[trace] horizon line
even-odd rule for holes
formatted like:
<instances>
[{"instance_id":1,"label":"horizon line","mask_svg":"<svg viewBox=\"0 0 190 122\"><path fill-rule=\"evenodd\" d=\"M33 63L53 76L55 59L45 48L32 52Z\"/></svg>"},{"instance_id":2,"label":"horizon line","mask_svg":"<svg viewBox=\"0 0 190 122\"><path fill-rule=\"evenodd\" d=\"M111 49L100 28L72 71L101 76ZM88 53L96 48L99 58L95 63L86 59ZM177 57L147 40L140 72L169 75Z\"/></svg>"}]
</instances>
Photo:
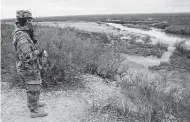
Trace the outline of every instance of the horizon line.
<instances>
[{"instance_id":1,"label":"horizon line","mask_svg":"<svg viewBox=\"0 0 190 122\"><path fill-rule=\"evenodd\" d=\"M135 14L139 15L140 14L140 15L147 14L190 14L190 12L174 12L162 13L157 12L153 13L112 13L107 14L109 13L105 14L107 13L103 14L85 14L71 15L67 15L53 16L38 16L33 18L41 18L56 17L65 17L80 16L88 16L103 15L135 15ZM4 18L2 19L1 17L1 20L9 20L16 19L16 17L14 18Z\"/></svg>"}]
</instances>

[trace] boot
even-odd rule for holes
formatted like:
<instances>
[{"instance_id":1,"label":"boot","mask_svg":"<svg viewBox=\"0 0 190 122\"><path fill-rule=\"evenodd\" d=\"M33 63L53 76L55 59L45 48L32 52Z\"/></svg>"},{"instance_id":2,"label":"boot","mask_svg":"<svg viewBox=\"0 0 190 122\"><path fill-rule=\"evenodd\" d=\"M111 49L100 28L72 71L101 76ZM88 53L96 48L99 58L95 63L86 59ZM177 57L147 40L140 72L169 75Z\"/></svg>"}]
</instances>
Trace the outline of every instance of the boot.
<instances>
[{"instance_id":1,"label":"boot","mask_svg":"<svg viewBox=\"0 0 190 122\"><path fill-rule=\"evenodd\" d=\"M38 107L42 107L46 105L44 102L38 102Z\"/></svg>"},{"instance_id":2,"label":"boot","mask_svg":"<svg viewBox=\"0 0 190 122\"><path fill-rule=\"evenodd\" d=\"M44 117L48 115L49 114L43 111L35 110L31 110L31 115L30 116L31 118Z\"/></svg>"}]
</instances>

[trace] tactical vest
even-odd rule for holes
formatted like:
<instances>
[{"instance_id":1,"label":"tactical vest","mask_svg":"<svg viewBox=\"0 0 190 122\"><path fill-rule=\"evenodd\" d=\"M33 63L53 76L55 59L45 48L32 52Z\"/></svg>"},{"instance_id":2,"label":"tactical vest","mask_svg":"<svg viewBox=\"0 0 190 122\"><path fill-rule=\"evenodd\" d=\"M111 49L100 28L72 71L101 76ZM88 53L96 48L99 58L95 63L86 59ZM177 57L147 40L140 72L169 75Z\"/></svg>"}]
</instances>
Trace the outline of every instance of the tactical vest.
<instances>
[{"instance_id":1,"label":"tactical vest","mask_svg":"<svg viewBox=\"0 0 190 122\"><path fill-rule=\"evenodd\" d=\"M20 69L32 69L32 66L34 69L34 66L36 70L36 68L38 69L42 69L45 65L47 62L46 63L44 62L43 61L44 58L48 59L46 58L48 57L43 55L44 52L41 52L40 55L35 55L35 60L31 60L31 56L32 58L33 56L23 54L22 52L18 50L17 52L18 68L20 65ZM32 51L37 50L37 48L35 44L36 43L38 42L34 39L33 32L26 30L18 30L14 32L16 33L20 31L21 31L25 32L30 38L31 43L30 41L31 45L32 43L32 49L31 49Z\"/></svg>"},{"instance_id":2,"label":"tactical vest","mask_svg":"<svg viewBox=\"0 0 190 122\"><path fill-rule=\"evenodd\" d=\"M34 39L34 35L33 30L18 30L13 33L15 33L19 31L22 31L27 33L33 42L33 44L36 44L38 42L36 41L38 40Z\"/></svg>"}]
</instances>

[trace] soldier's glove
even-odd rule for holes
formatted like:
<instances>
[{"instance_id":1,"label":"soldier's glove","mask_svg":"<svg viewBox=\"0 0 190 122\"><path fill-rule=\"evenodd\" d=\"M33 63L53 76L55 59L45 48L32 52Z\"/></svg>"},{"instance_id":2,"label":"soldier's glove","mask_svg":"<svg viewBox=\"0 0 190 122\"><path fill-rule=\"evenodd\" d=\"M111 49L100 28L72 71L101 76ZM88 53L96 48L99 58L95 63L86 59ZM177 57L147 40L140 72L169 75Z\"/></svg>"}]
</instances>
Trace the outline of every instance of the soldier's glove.
<instances>
[{"instance_id":1,"label":"soldier's glove","mask_svg":"<svg viewBox=\"0 0 190 122\"><path fill-rule=\"evenodd\" d=\"M37 40L35 39L31 40L33 41L33 44L37 44Z\"/></svg>"},{"instance_id":2,"label":"soldier's glove","mask_svg":"<svg viewBox=\"0 0 190 122\"><path fill-rule=\"evenodd\" d=\"M39 51L39 52L38 56L41 57L44 55L44 51L46 50L42 49Z\"/></svg>"}]
</instances>

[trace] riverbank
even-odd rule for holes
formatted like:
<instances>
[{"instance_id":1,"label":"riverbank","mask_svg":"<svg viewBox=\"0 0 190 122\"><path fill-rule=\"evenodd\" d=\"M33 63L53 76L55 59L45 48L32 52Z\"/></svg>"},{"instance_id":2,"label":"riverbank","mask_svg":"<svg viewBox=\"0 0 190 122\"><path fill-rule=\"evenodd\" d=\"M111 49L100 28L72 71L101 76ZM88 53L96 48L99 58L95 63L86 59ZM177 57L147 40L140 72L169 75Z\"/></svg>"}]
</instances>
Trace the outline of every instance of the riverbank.
<instances>
[{"instance_id":1,"label":"riverbank","mask_svg":"<svg viewBox=\"0 0 190 122\"><path fill-rule=\"evenodd\" d=\"M64 28L69 26L70 27L75 27L82 30L86 30L84 31L74 30L77 36L81 36L81 38L86 39L90 39L92 38L97 41L97 39L103 40L105 40L101 42L108 43L105 45L110 46L114 46L115 48L114 50L117 52L124 53L128 55L131 55L130 59L135 59L139 56L145 56L147 57L147 62L150 62L151 65L151 60L158 63L159 66L159 62L168 61L169 61L169 58L172 53L172 52L167 50L174 49L172 49L177 40L181 40L186 39L186 37L184 38L180 36L170 35L168 35L158 30L144 31L139 29L129 28L123 26L118 24L106 23L100 23L86 22L82 21L84 22L45 22L39 24L43 25L57 27ZM166 45L163 43L168 43L169 47ZM154 56L152 57L154 58L150 58L146 56ZM101 36L97 38L96 34L97 35L101 35ZM142 61L146 62L146 57L142 59L145 59L145 60ZM160 58L162 59L157 59L156 57ZM105 34L100 34L103 32ZM120 30L117 29L119 28Z\"/></svg>"},{"instance_id":2,"label":"riverbank","mask_svg":"<svg viewBox=\"0 0 190 122\"><path fill-rule=\"evenodd\" d=\"M141 58L137 56L155 56L162 59L158 59L154 57L152 59L151 57L143 58L143 62L146 62L150 64L150 66L153 66L153 64L158 65L162 62L169 62L170 57L175 49L176 48L172 46L176 43L177 40L182 40L185 38L178 37L174 35L168 35L158 30L147 31L143 31L138 29L129 28L131 29L129 29L117 24L113 24L109 23L108 24L102 23L98 23L98 24L90 22L78 22L73 24L68 22L64 23L60 22L60 23L56 22L56 24L50 23L49 22L50 27L55 25L63 28L69 26L74 27L92 32L93 31L98 32L102 32L106 33L111 37L108 37L112 40L106 42L110 42L112 43L108 45L114 45L115 49L117 52L124 53L130 55L131 55L129 59L133 59L130 61L139 61L136 59ZM169 44L169 48L168 46L163 43L165 43ZM86 33L85 31L82 35L84 34L87 35L89 34L85 34ZM120 30L119 32L117 28L121 29ZM146 63L142 64L147 66ZM114 35L111 35L112 31ZM141 61L137 63L142 63L142 61ZM121 36L116 36L119 35Z\"/></svg>"},{"instance_id":3,"label":"riverbank","mask_svg":"<svg viewBox=\"0 0 190 122\"><path fill-rule=\"evenodd\" d=\"M146 25L142 25L136 24L137 25L131 24L121 24L124 26L131 28L136 28L146 30L151 30L151 28L150 27Z\"/></svg>"},{"instance_id":4,"label":"riverbank","mask_svg":"<svg viewBox=\"0 0 190 122\"><path fill-rule=\"evenodd\" d=\"M186 72L190 73L190 46L189 42L185 41L180 41L182 42L179 42L174 45L175 47L175 49L171 55L170 58L169 62L163 62L159 65L156 65L152 67L149 68L152 70L166 70L170 71L172 70L176 70L180 72Z\"/></svg>"},{"instance_id":5,"label":"riverbank","mask_svg":"<svg viewBox=\"0 0 190 122\"><path fill-rule=\"evenodd\" d=\"M174 25L172 26L170 26L165 29L165 32L168 33L181 34L190 34L190 25L185 26L183 25L179 26L178 24L178 26Z\"/></svg>"},{"instance_id":6,"label":"riverbank","mask_svg":"<svg viewBox=\"0 0 190 122\"><path fill-rule=\"evenodd\" d=\"M131 28L136 28L146 30L150 30L152 26L154 28L160 29L165 32L168 33L177 34L181 34L185 35L190 34L190 25L187 24L187 26L184 22L184 24L177 25L164 21L160 22L156 21L105 21L103 22L110 23L121 24L121 25Z\"/></svg>"}]
</instances>

